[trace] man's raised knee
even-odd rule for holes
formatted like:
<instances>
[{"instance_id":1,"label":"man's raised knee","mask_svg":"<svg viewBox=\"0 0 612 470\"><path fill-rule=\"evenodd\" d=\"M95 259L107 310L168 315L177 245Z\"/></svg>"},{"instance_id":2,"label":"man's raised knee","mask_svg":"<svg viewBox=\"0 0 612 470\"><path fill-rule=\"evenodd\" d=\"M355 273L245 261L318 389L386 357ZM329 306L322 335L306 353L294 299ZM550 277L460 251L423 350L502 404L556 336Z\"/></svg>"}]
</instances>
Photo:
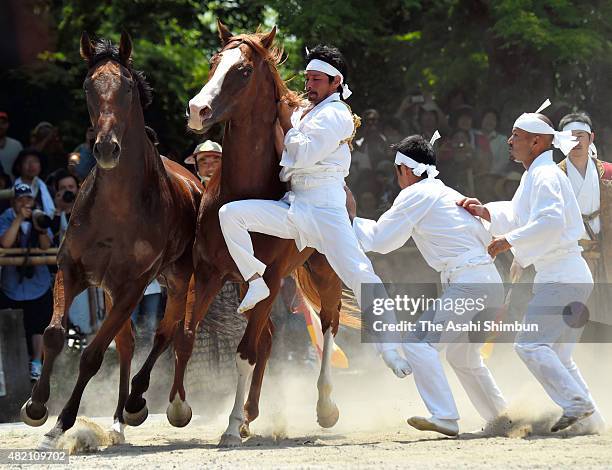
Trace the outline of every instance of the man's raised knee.
<instances>
[{"instance_id":1,"label":"man's raised knee","mask_svg":"<svg viewBox=\"0 0 612 470\"><path fill-rule=\"evenodd\" d=\"M238 206L239 201L233 201L223 205L219 210L219 219L222 223L236 218L236 217L240 212Z\"/></svg>"}]
</instances>

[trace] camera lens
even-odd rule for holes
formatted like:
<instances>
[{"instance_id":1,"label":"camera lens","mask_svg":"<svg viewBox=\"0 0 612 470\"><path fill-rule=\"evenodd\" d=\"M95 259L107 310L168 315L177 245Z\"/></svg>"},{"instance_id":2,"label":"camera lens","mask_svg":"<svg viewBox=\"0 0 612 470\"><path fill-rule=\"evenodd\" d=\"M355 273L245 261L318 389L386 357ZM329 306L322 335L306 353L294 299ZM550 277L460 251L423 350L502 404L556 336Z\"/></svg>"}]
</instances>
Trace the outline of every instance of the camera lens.
<instances>
[{"instance_id":1,"label":"camera lens","mask_svg":"<svg viewBox=\"0 0 612 470\"><path fill-rule=\"evenodd\" d=\"M49 216L40 210L35 210L32 216L33 223L35 227L39 230L43 230L48 228L51 226L52 220Z\"/></svg>"},{"instance_id":2,"label":"camera lens","mask_svg":"<svg viewBox=\"0 0 612 470\"><path fill-rule=\"evenodd\" d=\"M65 191L62 196L63 203L64 202L69 203L74 202L75 198L76 200L76 195L74 192L70 191Z\"/></svg>"}]
</instances>

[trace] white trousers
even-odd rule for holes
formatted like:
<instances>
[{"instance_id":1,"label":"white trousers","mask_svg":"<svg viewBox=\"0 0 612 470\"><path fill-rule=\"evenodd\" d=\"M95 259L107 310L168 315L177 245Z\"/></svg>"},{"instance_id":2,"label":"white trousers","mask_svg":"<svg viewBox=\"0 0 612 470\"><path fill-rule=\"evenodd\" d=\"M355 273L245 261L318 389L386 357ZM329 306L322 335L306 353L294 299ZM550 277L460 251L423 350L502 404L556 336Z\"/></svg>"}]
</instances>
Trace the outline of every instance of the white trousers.
<instances>
[{"instance_id":1,"label":"white trousers","mask_svg":"<svg viewBox=\"0 0 612 470\"><path fill-rule=\"evenodd\" d=\"M530 302L523 323L538 325L539 332L522 332L516 337L515 348L516 352L543 387L552 400L563 409L564 414L571 416L578 416L594 410L595 406L588 387L572 357L573 350L582 332L582 327L571 327L563 317L564 307L573 302L580 302L586 304L592 289L592 283L578 284L546 283L544 284L534 284L534 296Z\"/></svg>"},{"instance_id":2,"label":"white trousers","mask_svg":"<svg viewBox=\"0 0 612 470\"><path fill-rule=\"evenodd\" d=\"M482 343L470 343L466 333L445 334L441 338L443 342L407 342L403 344L404 353L413 370L414 379L419 393L430 413L435 417L441 419L459 419L459 414L439 356L441 350L446 349L446 358L456 374L477 412L487 421L493 420L505 410L507 405L489 370L484 363L480 354ZM445 290L442 299L485 299L486 308L497 308L503 304L503 287L501 278L494 264L467 267L454 278ZM449 320L453 320L453 312L443 312L433 311L424 313L437 323L447 324Z\"/></svg>"},{"instance_id":3,"label":"white trousers","mask_svg":"<svg viewBox=\"0 0 612 470\"><path fill-rule=\"evenodd\" d=\"M266 267L255 255L249 231L275 236L284 239L298 239L305 227L297 227L289 214L289 204L283 201L261 200L242 200L227 203L218 211L222 232L229 251L245 281L257 274L263 275ZM316 248L325 255L330 265L343 282L354 292L357 302L361 304L361 284L375 284L382 285L382 281L374 272L371 262L363 251L353 230L345 206L335 206L325 207L309 207L310 218L308 222L309 233L304 238L315 240Z\"/></svg>"}]
</instances>

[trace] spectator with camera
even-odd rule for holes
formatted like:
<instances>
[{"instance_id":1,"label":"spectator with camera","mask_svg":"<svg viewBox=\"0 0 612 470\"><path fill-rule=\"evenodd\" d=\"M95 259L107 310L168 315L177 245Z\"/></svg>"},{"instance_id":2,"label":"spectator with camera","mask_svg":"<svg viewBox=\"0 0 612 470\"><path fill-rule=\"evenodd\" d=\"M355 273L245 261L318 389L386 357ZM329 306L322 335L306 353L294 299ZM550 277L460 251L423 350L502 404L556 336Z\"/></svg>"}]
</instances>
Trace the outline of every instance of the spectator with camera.
<instances>
[{"instance_id":1,"label":"spectator with camera","mask_svg":"<svg viewBox=\"0 0 612 470\"><path fill-rule=\"evenodd\" d=\"M53 215L55 208L53 201L46 185L39 177L45 170L47 161L45 155L36 149L32 148L28 148L19 153L13 165L13 174L17 177L15 181L15 186L21 183L27 184L30 187L36 208L40 209L50 216Z\"/></svg>"},{"instance_id":2,"label":"spectator with camera","mask_svg":"<svg viewBox=\"0 0 612 470\"><path fill-rule=\"evenodd\" d=\"M54 239L54 244L58 247L67 229L71 214L79 187L78 179L68 171L64 169L60 169L53 174L52 185L54 192L54 199L55 209L51 227Z\"/></svg>"},{"instance_id":3,"label":"spectator with camera","mask_svg":"<svg viewBox=\"0 0 612 470\"><path fill-rule=\"evenodd\" d=\"M23 319L28 351L31 359L30 366L30 376L33 381L39 378L42 365L42 335L51 318L53 305L51 276L47 265L30 265L25 263L29 258L26 253L24 264L17 266L3 266L0 277L0 306L4 308L23 309ZM49 217L35 208L35 200L30 187L22 182L14 186L14 196L11 201L12 207L0 214L0 245L4 248L37 248L48 249L51 245L51 234L48 228L50 221Z\"/></svg>"}]
</instances>

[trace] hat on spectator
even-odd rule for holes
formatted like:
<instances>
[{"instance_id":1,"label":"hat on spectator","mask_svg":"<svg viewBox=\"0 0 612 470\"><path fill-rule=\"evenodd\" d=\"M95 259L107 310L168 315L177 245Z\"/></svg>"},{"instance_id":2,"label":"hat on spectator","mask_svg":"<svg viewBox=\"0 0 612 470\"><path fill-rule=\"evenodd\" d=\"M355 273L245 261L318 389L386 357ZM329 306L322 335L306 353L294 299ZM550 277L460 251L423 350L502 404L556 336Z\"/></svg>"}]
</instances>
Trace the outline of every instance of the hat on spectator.
<instances>
[{"instance_id":1,"label":"hat on spectator","mask_svg":"<svg viewBox=\"0 0 612 470\"><path fill-rule=\"evenodd\" d=\"M19 183L14 186L14 198L17 199L23 197L33 197L32 191L29 185L28 185L24 183Z\"/></svg>"},{"instance_id":2,"label":"hat on spectator","mask_svg":"<svg viewBox=\"0 0 612 470\"><path fill-rule=\"evenodd\" d=\"M45 128L53 129L54 127L52 123L45 121L43 121L38 123L32 131L31 134L34 135L38 135L41 130Z\"/></svg>"},{"instance_id":3,"label":"hat on spectator","mask_svg":"<svg viewBox=\"0 0 612 470\"><path fill-rule=\"evenodd\" d=\"M196 163L195 156L199 153L208 153L215 154L221 157L222 151L222 146L215 142L210 140L206 140L206 141L197 145L192 154L187 157L183 163L195 165Z\"/></svg>"}]
</instances>

